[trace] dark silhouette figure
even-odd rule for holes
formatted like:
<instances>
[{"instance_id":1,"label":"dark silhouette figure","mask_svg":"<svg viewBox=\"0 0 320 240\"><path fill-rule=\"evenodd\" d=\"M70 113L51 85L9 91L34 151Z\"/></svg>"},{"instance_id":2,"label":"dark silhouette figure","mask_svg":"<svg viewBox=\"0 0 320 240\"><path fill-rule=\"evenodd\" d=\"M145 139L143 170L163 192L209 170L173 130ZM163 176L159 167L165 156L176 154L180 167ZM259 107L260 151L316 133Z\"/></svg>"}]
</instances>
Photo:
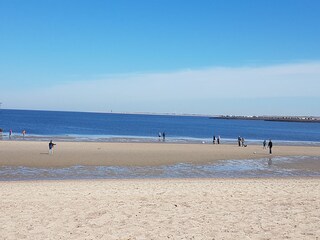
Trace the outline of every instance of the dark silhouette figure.
<instances>
[{"instance_id":1,"label":"dark silhouette figure","mask_svg":"<svg viewBox=\"0 0 320 240\"><path fill-rule=\"evenodd\" d=\"M238 140L238 145L240 148L241 144L241 137L239 135Z\"/></svg>"},{"instance_id":2,"label":"dark silhouette figure","mask_svg":"<svg viewBox=\"0 0 320 240\"><path fill-rule=\"evenodd\" d=\"M270 138L268 145L270 155L271 153L272 155L272 150L273 144Z\"/></svg>"}]
</instances>

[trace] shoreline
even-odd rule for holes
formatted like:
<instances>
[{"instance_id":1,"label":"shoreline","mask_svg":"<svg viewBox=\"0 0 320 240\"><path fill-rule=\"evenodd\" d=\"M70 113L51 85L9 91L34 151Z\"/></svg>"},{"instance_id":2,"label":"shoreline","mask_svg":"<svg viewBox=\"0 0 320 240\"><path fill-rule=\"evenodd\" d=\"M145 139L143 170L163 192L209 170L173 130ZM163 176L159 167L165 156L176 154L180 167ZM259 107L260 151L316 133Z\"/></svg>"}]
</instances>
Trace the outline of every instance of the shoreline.
<instances>
[{"instance_id":1,"label":"shoreline","mask_svg":"<svg viewBox=\"0 0 320 240\"><path fill-rule=\"evenodd\" d=\"M166 140L164 141L158 137L152 136L138 136L104 135L62 135L28 135L24 137L19 134L16 134L11 137L7 133L3 133L5 134L0 135L0 141L9 142L17 142L21 141L26 142L26 141L33 142L41 142L53 140L57 142L73 142L96 143L150 143L187 144L212 144L212 138L203 138L181 137L166 137ZM272 142L280 146L320 146L320 141L302 141L280 140L274 140L273 138ZM237 139L221 138L221 145L237 145ZM269 139L244 139L248 145L262 145L262 141Z\"/></svg>"}]
</instances>

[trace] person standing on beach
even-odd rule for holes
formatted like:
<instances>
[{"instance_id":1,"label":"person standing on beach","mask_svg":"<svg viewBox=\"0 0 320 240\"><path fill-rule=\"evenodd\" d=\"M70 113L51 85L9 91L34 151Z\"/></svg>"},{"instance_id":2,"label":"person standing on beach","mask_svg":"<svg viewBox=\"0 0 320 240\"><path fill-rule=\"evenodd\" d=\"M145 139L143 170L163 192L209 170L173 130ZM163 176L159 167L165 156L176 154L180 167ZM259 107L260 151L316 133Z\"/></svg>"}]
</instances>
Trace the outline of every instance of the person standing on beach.
<instances>
[{"instance_id":1,"label":"person standing on beach","mask_svg":"<svg viewBox=\"0 0 320 240\"><path fill-rule=\"evenodd\" d=\"M272 155L272 150L273 144L270 138L268 145L270 155L271 153Z\"/></svg>"},{"instance_id":2,"label":"person standing on beach","mask_svg":"<svg viewBox=\"0 0 320 240\"><path fill-rule=\"evenodd\" d=\"M163 143L165 140L165 135L166 135L164 131L162 134L163 139Z\"/></svg>"},{"instance_id":3,"label":"person standing on beach","mask_svg":"<svg viewBox=\"0 0 320 240\"><path fill-rule=\"evenodd\" d=\"M23 130L22 133L24 139L26 132L26 130Z\"/></svg>"},{"instance_id":4,"label":"person standing on beach","mask_svg":"<svg viewBox=\"0 0 320 240\"><path fill-rule=\"evenodd\" d=\"M215 144L216 140L216 138L217 137L213 136L213 144Z\"/></svg>"},{"instance_id":5,"label":"person standing on beach","mask_svg":"<svg viewBox=\"0 0 320 240\"><path fill-rule=\"evenodd\" d=\"M266 149L266 140L264 140L263 143L263 149Z\"/></svg>"},{"instance_id":6,"label":"person standing on beach","mask_svg":"<svg viewBox=\"0 0 320 240\"><path fill-rule=\"evenodd\" d=\"M217 144L220 144L220 136L218 136L217 139Z\"/></svg>"},{"instance_id":7,"label":"person standing on beach","mask_svg":"<svg viewBox=\"0 0 320 240\"><path fill-rule=\"evenodd\" d=\"M12 135L12 130L10 128L9 135L10 140Z\"/></svg>"},{"instance_id":8,"label":"person standing on beach","mask_svg":"<svg viewBox=\"0 0 320 240\"><path fill-rule=\"evenodd\" d=\"M158 134L158 138L160 142L161 140L162 135L160 131Z\"/></svg>"},{"instance_id":9,"label":"person standing on beach","mask_svg":"<svg viewBox=\"0 0 320 240\"><path fill-rule=\"evenodd\" d=\"M53 154L53 149L56 144L53 143L52 140L50 140L49 145L49 154Z\"/></svg>"},{"instance_id":10,"label":"person standing on beach","mask_svg":"<svg viewBox=\"0 0 320 240\"><path fill-rule=\"evenodd\" d=\"M243 137L241 139L241 146L244 147L245 147L245 141Z\"/></svg>"},{"instance_id":11,"label":"person standing on beach","mask_svg":"<svg viewBox=\"0 0 320 240\"><path fill-rule=\"evenodd\" d=\"M242 137L238 136L238 145L240 148L241 144L241 138Z\"/></svg>"}]
</instances>

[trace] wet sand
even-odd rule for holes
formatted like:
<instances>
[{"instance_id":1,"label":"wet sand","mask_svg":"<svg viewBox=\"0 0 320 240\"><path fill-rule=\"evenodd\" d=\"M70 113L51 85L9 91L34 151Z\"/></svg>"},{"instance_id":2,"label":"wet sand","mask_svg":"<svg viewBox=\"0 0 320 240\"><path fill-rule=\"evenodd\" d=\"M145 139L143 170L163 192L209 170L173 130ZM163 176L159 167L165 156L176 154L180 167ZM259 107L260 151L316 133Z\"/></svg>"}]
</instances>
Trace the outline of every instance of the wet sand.
<instances>
[{"instance_id":1,"label":"wet sand","mask_svg":"<svg viewBox=\"0 0 320 240\"><path fill-rule=\"evenodd\" d=\"M299 179L233 179L215 180L211 179L118 180L58 181L14 182L1 182L0 194L1 198L0 205L0 233L1 239L179 239L309 239L320 239L320 178L301 178Z\"/></svg>"},{"instance_id":2,"label":"wet sand","mask_svg":"<svg viewBox=\"0 0 320 240\"><path fill-rule=\"evenodd\" d=\"M163 143L117 143L95 142L57 142L53 155L48 155L48 142L16 141L0 141L0 166L14 166L37 167L47 168L54 167L65 167L81 165L84 166L149 166L172 165L179 163L204 164L220 160L260 159L263 158L287 156L320 156L320 147L312 146L275 146L273 149L273 154L269 155L268 151L257 145L250 145L247 147L239 147L235 145L219 144L221 145L205 144L185 144ZM314 164L309 168L320 168L319 164Z\"/></svg>"}]
</instances>

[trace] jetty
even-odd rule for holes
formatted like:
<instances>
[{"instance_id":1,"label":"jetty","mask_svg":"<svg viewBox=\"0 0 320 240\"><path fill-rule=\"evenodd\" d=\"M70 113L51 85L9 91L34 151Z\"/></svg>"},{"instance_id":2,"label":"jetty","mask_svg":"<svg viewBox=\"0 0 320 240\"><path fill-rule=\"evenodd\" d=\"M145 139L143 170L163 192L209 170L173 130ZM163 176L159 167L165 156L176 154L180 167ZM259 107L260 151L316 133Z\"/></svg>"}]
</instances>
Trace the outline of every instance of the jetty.
<instances>
[{"instance_id":1,"label":"jetty","mask_svg":"<svg viewBox=\"0 0 320 240\"><path fill-rule=\"evenodd\" d=\"M305 122L316 123L320 123L320 117L308 116L246 116L226 115L218 115L220 116L210 117L210 118L214 119L241 120L258 120L269 121L288 122Z\"/></svg>"}]
</instances>

